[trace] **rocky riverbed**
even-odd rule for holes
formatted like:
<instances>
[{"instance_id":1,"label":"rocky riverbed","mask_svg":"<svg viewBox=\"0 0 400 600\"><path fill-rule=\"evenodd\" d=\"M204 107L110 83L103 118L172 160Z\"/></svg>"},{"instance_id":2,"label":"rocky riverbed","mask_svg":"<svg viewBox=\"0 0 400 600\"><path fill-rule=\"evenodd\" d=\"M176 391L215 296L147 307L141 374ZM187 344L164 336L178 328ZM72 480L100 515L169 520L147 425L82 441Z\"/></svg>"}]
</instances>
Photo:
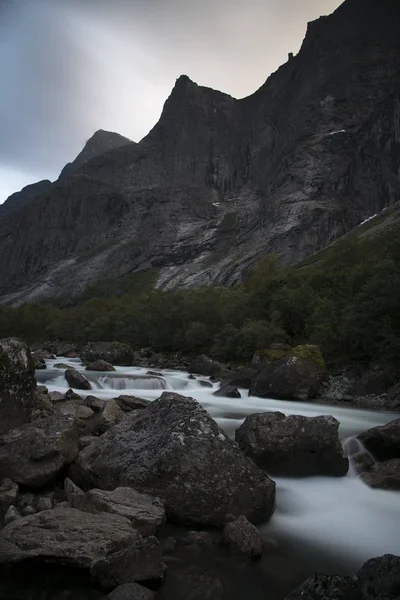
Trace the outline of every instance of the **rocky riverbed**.
<instances>
[{"instance_id":1,"label":"rocky riverbed","mask_svg":"<svg viewBox=\"0 0 400 600\"><path fill-rule=\"evenodd\" d=\"M27 410L17 410L0 437L0 498L3 526L0 532L1 598L63 599L98 598L106 596L112 600L159 598L169 600L265 599L282 600L292 593L291 598L377 598L380 590L394 600L398 589L399 560L387 557L364 567L357 579L353 576L370 558L400 554L400 506L398 493L400 446L400 415L306 402L250 397L244 387L214 395L221 387L207 376L187 372L101 364L86 366L77 358L46 359L46 369L36 371L38 388L34 380L31 358L23 346L9 341L0 343L3 373L0 390L3 411L10 402ZM316 572L337 577L320 576L307 582L300 592L294 589ZM374 583L367 595L364 582L369 578Z\"/></svg>"}]
</instances>

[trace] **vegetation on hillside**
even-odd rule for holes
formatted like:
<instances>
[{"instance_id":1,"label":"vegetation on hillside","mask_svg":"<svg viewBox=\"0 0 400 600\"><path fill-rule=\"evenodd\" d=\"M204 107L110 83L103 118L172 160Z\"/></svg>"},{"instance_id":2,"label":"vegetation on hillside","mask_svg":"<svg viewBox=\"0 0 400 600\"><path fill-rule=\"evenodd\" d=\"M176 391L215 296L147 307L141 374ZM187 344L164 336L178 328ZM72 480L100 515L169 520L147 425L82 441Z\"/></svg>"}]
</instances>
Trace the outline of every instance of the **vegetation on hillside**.
<instances>
[{"instance_id":1,"label":"vegetation on hillside","mask_svg":"<svg viewBox=\"0 0 400 600\"><path fill-rule=\"evenodd\" d=\"M83 297L65 302L63 308L47 303L22 306L18 308L0 307L0 337L19 336L30 342L45 340L68 340L80 342L103 340L127 341L136 349L146 347L165 352L206 353L220 360L247 361L255 351L267 348L274 342L288 343L293 347L305 343L320 345L328 362L355 361L365 363L373 361L391 361L400 359L400 243L397 220L391 225L380 229L379 219L370 222L297 267L284 267L273 254L266 256L243 285L232 288L205 288L162 292L154 289L155 273L132 276L117 282L107 282L87 291Z\"/></svg>"}]
</instances>

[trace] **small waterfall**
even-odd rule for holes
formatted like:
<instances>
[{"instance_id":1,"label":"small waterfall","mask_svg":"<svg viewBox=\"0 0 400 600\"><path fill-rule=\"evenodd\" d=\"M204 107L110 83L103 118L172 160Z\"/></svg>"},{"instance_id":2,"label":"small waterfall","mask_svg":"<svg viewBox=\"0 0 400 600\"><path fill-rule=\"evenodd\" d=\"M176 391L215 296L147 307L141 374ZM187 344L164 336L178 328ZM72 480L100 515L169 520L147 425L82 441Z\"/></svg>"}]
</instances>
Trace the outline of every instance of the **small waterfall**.
<instances>
[{"instance_id":1,"label":"small waterfall","mask_svg":"<svg viewBox=\"0 0 400 600\"><path fill-rule=\"evenodd\" d=\"M343 441L343 449L349 460L349 475L357 477L364 471L371 467L376 461L362 443L357 437L350 437Z\"/></svg>"},{"instance_id":2,"label":"small waterfall","mask_svg":"<svg viewBox=\"0 0 400 600\"><path fill-rule=\"evenodd\" d=\"M138 390L166 390L167 386L166 382L162 377L130 376L123 376L108 375L106 376L102 376L98 379L98 383L102 389L125 390L129 389Z\"/></svg>"}]
</instances>

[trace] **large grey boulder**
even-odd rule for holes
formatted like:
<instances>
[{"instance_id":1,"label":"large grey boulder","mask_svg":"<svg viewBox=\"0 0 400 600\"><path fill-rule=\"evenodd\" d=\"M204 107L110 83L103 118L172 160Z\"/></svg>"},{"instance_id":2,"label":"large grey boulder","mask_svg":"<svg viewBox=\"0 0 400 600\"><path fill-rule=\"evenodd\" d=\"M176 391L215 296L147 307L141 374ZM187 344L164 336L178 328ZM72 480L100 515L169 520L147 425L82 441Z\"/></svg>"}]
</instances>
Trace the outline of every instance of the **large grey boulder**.
<instances>
[{"instance_id":1,"label":"large grey boulder","mask_svg":"<svg viewBox=\"0 0 400 600\"><path fill-rule=\"evenodd\" d=\"M123 516L130 520L133 526L144 536L155 535L165 522L165 502L159 498L141 493L131 488L125 487L119 487L112 491L108 491L97 489L90 490L87 494L88 503L92 510L102 512L106 512Z\"/></svg>"},{"instance_id":2,"label":"large grey boulder","mask_svg":"<svg viewBox=\"0 0 400 600\"><path fill-rule=\"evenodd\" d=\"M322 359L318 350L311 346L299 346L293 350L296 354L291 352L279 359L263 359L260 364L260 370L254 379L250 388L249 395L271 398L282 399L307 400L316 397L320 391L326 375Z\"/></svg>"},{"instance_id":3,"label":"large grey boulder","mask_svg":"<svg viewBox=\"0 0 400 600\"><path fill-rule=\"evenodd\" d=\"M142 581L147 581L160 579L163 574L163 567L161 550L158 539L153 536L142 538L136 531L136 536L129 546L117 552L109 554L103 558L94 561L91 566L91 574L94 581L106 588L114 587L121 584Z\"/></svg>"},{"instance_id":4,"label":"large grey boulder","mask_svg":"<svg viewBox=\"0 0 400 600\"><path fill-rule=\"evenodd\" d=\"M116 371L115 367L107 361L99 359L91 363L86 366L86 370L91 371L107 372L111 372Z\"/></svg>"},{"instance_id":5,"label":"large grey boulder","mask_svg":"<svg viewBox=\"0 0 400 600\"><path fill-rule=\"evenodd\" d=\"M188 370L192 373L199 374L205 376L222 376L227 373L227 369L225 365L219 362L214 360L203 354L197 357L190 362Z\"/></svg>"},{"instance_id":6,"label":"large grey boulder","mask_svg":"<svg viewBox=\"0 0 400 600\"><path fill-rule=\"evenodd\" d=\"M275 484L249 459L245 457L237 446L195 400L172 393L165 392L145 410L128 414L122 421L81 451L70 471L71 478L84 488L98 487L111 490L117 487L132 487L138 490L165 499L168 518L182 523L224 526L227 513L236 516L244 515L254 522L266 521L273 514L275 503Z\"/></svg>"},{"instance_id":7,"label":"large grey boulder","mask_svg":"<svg viewBox=\"0 0 400 600\"><path fill-rule=\"evenodd\" d=\"M394 458L400 458L400 418L382 426L375 427L364 432L358 435L358 439L362 442L366 449L379 461L385 461Z\"/></svg>"},{"instance_id":8,"label":"large grey boulder","mask_svg":"<svg viewBox=\"0 0 400 600\"><path fill-rule=\"evenodd\" d=\"M11 564L31 559L83 568L89 568L94 561L125 548L131 544L139 535L132 527L128 520L120 516L103 513L99 514L91 514L68 508L57 508L19 519L11 523L0 531L0 564Z\"/></svg>"},{"instance_id":9,"label":"large grey boulder","mask_svg":"<svg viewBox=\"0 0 400 600\"><path fill-rule=\"evenodd\" d=\"M253 460L262 469L273 474L288 476L296 476L329 475L342 476L347 473L349 465L348 459L343 451L338 435L339 422L332 416L307 417L296 415L291 415L287 417L281 412L272 413L258 413L248 416L242 425L237 429L235 438L243 452Z\"/></svg>"},{"instance_id":10,"label":"large grey boulder","mask_svg":"<svg viewBox=\"0 0 400 600\"><path fill-rule=\"evenodd\" d=\"M70 416L54 415L49 417L37 420L31 424L24 425L20 428L12 430L0 437L0 479L9 478L18 484L33 487L41 487L54 481L61 471L74 461L79 451L79 433L76 423Z\"/></svg>"},{"instance_id":11,"label":"large grey boulder","mask_svg":"<svg viewBox=\"0 0 400 600\"><path fill-rule=\"evenodd\" d=\"M75 369L67 369L64 376L69 386L74 389L91 390L91 385L89 381L80 373Z\"/></svg>"},{"instance_id":12,"label":"large grey boulder","mask_svg":"<svg viewBox=\"0 0 400 600\"><path fill-rule=\"evenodd\" d=\"M34 365L31 354L25 344L17 339L10 338L0 339L0 434L4 433L11 429L24 424L28 422L34 401L34 394L36 385Z\"/></svg>"},{"instance_id":13,"label":"large grey boulder","mask_svg":"<svg viewBox=\"0 0 400 600\"><path fill-rule=\"evenodd\" d=\"M80 354L82 361L89 364L99 360L105 361L113 365L132 366L133 351L130 345L118 342L90 342L85 345Z\"/></svg>"}]
</instances>

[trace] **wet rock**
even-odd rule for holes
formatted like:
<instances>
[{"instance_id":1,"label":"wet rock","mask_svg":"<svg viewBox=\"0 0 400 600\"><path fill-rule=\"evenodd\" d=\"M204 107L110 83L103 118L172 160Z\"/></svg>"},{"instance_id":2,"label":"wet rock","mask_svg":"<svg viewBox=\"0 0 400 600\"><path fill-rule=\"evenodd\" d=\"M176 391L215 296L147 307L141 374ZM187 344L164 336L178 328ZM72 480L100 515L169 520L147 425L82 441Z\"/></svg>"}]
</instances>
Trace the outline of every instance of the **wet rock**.
<instances>
[{"instance_id":1,"label":"wet rock","mask_svg":"<svg viewBox=\"0 0 400 600\"><path fill-rule=\"evenodd\" d=\"M115 401L122 410L126 412L130 412L134 410L142 409L147 408L151 401L140 398L133 396L122 395L114 399Z\"/></svg>"},{"instance_id":2,"label":"wet rock","mask_svg":"<svg viewBox=\"0 0 400 600\"><path fill-rule=\"evenodd\" d=\"M13 564L29 559L38 560L83 568L89 568L93 561L129 546L138 536L129 521L120 516L103 513L99 514L86 513L70 508L54 508L56 509L41 512L31 516L22 518L8 525L0 533L0 564Z\"/></svg>"},{"instance_id":3,"label":"wet rock","mask_svg":"<svg viewBox=\"0 0 400 600\"><path fill-rule=\"evenodd\" d=\"M34 394L36 386L35 374L33 361L30 353L26 345L17 339L9 338L0 340L0 435L11 429L27 423L34 405Z\"/></svg>"},{"instance_id":4,"label":"wet rock","mask_svg":"<svg viewBox=\"0 0 400 600\"><path fill-rule=\"evenodd\" d=\"M219 375L226 374L227 370L226 366L210 358L203 354L196 358L191 361L188 370L193 373L205 376L214 376Z\"/></svg>"},{"instance_id":5,"label":"wet rock","mask_svg":"<svg viewBox=\"0 0 400 600\"><path fill-rule=\"evenodd\" d=\"M319 363L310 358L306 358L292 354L289 354L278 360L263 360L263 366L255 378L250 389L249 395L271 398L296 400L300 400L304 401L317 396L321 389L325 376L325 370Z\"/></svg>"},{"instance_id":6,"label":"wet rock","mask_svg":"<svg viewBox=\"0 0 400 600\"><path fill-rule=\"evenodd\" d=\"M156 600L156 594L150 590L138 584L134 583L129 583L118 586L113 592L107 595L107 600Z\"/></svg>"},{"instance_id":7,"label":"wet rock","mask_svg":"<svg viewBox=\"0 0 400 600\"><path fill-rule=\"evenodd\" d=\"M371 456L368 452L359 452L351 457L351 462L357 473L357 474L361 474L367 472L373 467L375 463Z\"/></svg>"},{"instance_id":8,"label":"wet rock","mask_svg":"<svg viewBox=\"0 0 400 600\"><path fill-rule=\"evenodd\" d=\"M132 366L133 351L130 345L118 342L90 342L81 350L81 358L83 362L89 364L99 360L105 361L113 365Z\"/></svg>"},{"instance_id":9,"label":"wet rock","mask_svg":"<svg viewBox=\"0 0 400 600\"><path fill-rule=\"evenodd\" d=\"M389 554L380 557L371 559L365 563L358 573L358 586L360 594L360 600L398 600L400 591L400 557Z\"/></svg>"},{"instance_id":10,"label":"wet rock","mask_svg":"<svg viewBox=\"0 0 400 600\"><path fill-rule=\"evenodd\" d=\"M199 385L202 387L212 388L213 386L213 385L210 381L202 380L198 380Z\"/></svg>"},{"instance_id":11,"label":"wet rock","mask_svg":"<svg viewBox=\"0 0 400 600\"><path fill-rule=\"evenodd\" d=\"M196 378L193 374L189 374L188 379L192 380L196 380Z\"/></svg>"},{"instance_id":12,"label":"wet rock","mask_svg":"<svg viewBox=\"0 0 400 600\"><path fill-rule=\"evenodd\" d=\"M56 392L50 392L48 395L50 399L53 404L57 404L60 402L64 402L66 398L66 395L65 395L60 392L54 391Z\"/></svg>"},{"instance_id":13,"label":"wet rock","mask_svg":"<svg viewBox=\"0 0 400 600\"><path fill-rule=\"evenodd\" d=\"M361 600L359 597L355 578L342 576L330 575L314 575L308 579L293 592L287 596L286 600Z\"/></svg>"},{"instance_id":14,"label":"wet rock","mask_svg":"<svg viewBox=\"0 0 400 600\"><path fill-rule=\"evenodd\" d=\"M66 363L56 363L55 365L54 363L54 368L65 370L74 369L73 365Z\"/></svg>"},{"instance_id":15,"label":"wet rock","mask_svg":"<svg viewBox=\"0 0 400 600\"><path fill-rule=\"evenodd\" d=\"M3 522L3 527L4 527L13 522L21 518L21 515L18 510L15 506L11 505L7 510L4 517Z\"/></svg>"},{"instance_id":16,"label":"wet rock","mask_svg":"<svg viewBox=\"0 0 400 600\"><path fill-rule=\"evenodd\" d=\"M86 488L97 487L108 489L129 486L146 493L162 498L166 501L167 513L170 519L183 523L220 526L224 524L226 514L240 515L245 514L251 521L260 522L267 520L272 514L275 506L275 485L250 459L246 458L235 444L195 400L172 393L165 392L145 410L129 414L118 424L82 451L70 471L72 480Z\"/></svg>"},{"instance_id":17,"label":"wet rock","mask_svg":"<svg viewBox=\"0 0 400 600\"><path fill-rule=\"evenodd\" d=\"M221 385L221 389L227 386L231 386L235 388L239 388L250 389L252 382L256 376L258 370L254 369L246 369L246 370L230 373L227 377L222 380Z\"/></svg>"},{"instance_id":18,"label":"wet rock","mask_svg":"<svg viewBox=\"0 0 400 600\"><path fill-rule=\"evenodd\" d=\"M17 498L19 490L19 485L11 480L11 479L7 478L0 481L0 518L3 518L9 507L14 504Z\"/></svg>"},{"instance_id":19,"label":"wet rock","mask_svg":"<svg viewBox=\"0 0 400 600\"><path fill-rule=\"evenodd\" d=\"M65 398L68 400L76 400L78 401L82 400L82 397L73 390L74 389L69 388L65 394Z\"/></svg>"},{"instance_id":20,"label":"wet rock","mask_svg":"<svg viewBox=\"0 0 400 600\"><path fill-rule=\"evenodd\" d=\"M112 491L106 491L98 489L92 489L87 494L88 501L92 509L101 512L107 512L123 516L130 520L135 529L143 536L156 535L159 530L165 521L165 502L159 498L154 497L138 492L132 488L120 487Z\"/></svg>"},{"instance_id":21,"label":"wet rock","mask_svg":"<svg viewBox=\"0 0 400 600\"><path fill-rule=\"evenodd\" d=\"M147 581L160 579L163 574L163 568L161 551L158 539L153 536L144 538L135 531L135 537L129 546L122 550L108 555L105 557L93 562L90 569L93 580L105 588L111 588L121 584L142 581Z\"/></svg>"},{"instance_id":22,"label":"wet rock","mask_svg":"<svg viewBox=\"0 0 400 600\"><path fill-rule=\"evenodd\" d=\"M41 487L53 481L60 473L66 467L75 460L79 451L79 439L78 428L72 418L55 415L11 431L0 437L0 478L9 478L21 485L33 487Z\"/></svg>"},{"instance_id":23,"label":"wet rock","mask_svg":"<svg viewBox=\"0 0 400 600\"><path fill-rule=\"evenodd\" d=\"M395 458L400 458L400 418L384 425L376 427L359 434L358 438L369 452L379 461L386 461Z\"/></svg>"},{"instance_id":24,"label":"wet rock","mask_svg":"<svg viewBox=\"0 0 400 600\"><path fill-rule=\"evenodd\" d=\"M67 369L65 372L65 378L68 384L72 388L84 390L90 390L91 388L90 382L80 373L75 369Z\"/></svg>"},{"instance_id":25,"label":"wet rock","mask_svg":"<svg viewBox=\"0 0 400 600\"><path fill-rule=\"evenodd\" d=\"M93 362L86 366L86 370L91 371L107 372L111 372L116 371L115 367L110 363L104 360L99 359Z\"/></svg>"},{"instance_id":26,"label":"wet rock","mask_svg":"<svg viewBox=\"0 0 400 600\"><path fill-rule=\"evenodd\" d=\"M169 597L174 598L174 600L222 600L224 593L224 587L222 583L215 574L209 571L196 566L191 566L168 573L165 589L168 590Z\"/></svg>"},{"instance_id":27,"label":"wet rock","mask_svg":"<svg viewBox=\"0 0 400 600\"><path fill-rule=\"evenodd\" d=\"M233 551L242 555L250 559L256 559L261 557L263 550L263 542L260 534L256 527L248 521L246 517L242 516L237 519L226 524L223 531L223 537L224 541Z\"/></svg>"},{"instance_id":28,"label":"wet rock","mask_svg":"<svg viewBox=\"0 0 400 600\"><path fill-rule=\"evenodd\" d=\"M376 488L390 490L400 490L400 458L396 458L380 463L376 463L367 471L363 473L362 478L364 482L372 488Z\"/></svg>"},{"instance_id":29,"label":"wet rock","mask_svg":"<svg viewBox=\"0 0 400 600\"><path fill-rule=\"evenodd\" d=\"M214 392L213 393L214 396L220 397L237 398L241 398L241 395L239 391L234 387L230 385L227 385L222 387Z\"/></svg>"},{"instance_id":30,"label":"wet rock","mask_svg":"<svg viewBox=\"0 0 400 600\"><path fill-rule=\"evenodd\" d=\"M211 547L214 543L214 539L211 533L206 531L189 531L184 537L180 539L180 542L186 545L195 545L200 547L207 548Z\"/></svg>"},{"instance_id":31,"label":"wet rock","mask_svg":"<svg viewBox=\"0 0 400 600\"><path fill-rule=\"evenodd\" d=\"M248 416L243 423L236 431L235 439L245 454L254 460L259 467L270 473L287 476L300 476L323 475L343 476L347 473L349 465L348 459L344 453L338 435L339 422L333 416L306 417L295 415L286 416L278 411L273 413L258 413Z\"/></svg>"},{"instance_id":32,"label":"wet rock","mask_svg":"<svg viewBox=\"0 0 400 600\"><path fill-rule=\"evenodd\" d=\"M159 377L161 377L164 375L160 372L154 371L152 370L150 370L145 373L148 375Z\"/></svg>"}]
</instances>

